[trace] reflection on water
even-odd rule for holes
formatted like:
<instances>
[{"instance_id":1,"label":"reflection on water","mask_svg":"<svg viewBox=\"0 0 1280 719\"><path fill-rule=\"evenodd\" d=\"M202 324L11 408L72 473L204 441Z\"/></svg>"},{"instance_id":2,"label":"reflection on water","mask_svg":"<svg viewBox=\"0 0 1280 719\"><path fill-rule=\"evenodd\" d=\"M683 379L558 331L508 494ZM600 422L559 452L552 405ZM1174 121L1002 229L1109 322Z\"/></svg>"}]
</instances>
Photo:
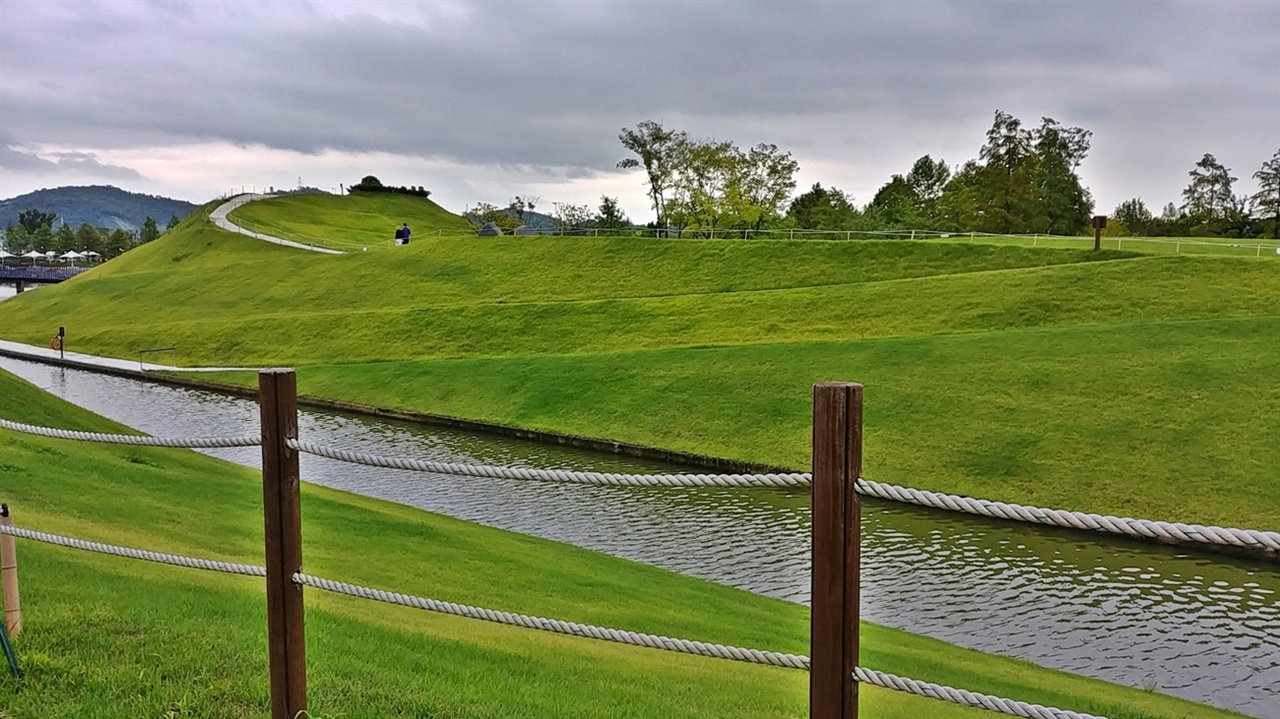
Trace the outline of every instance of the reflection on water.
<instances>
[{"instance_id":1,"label":"reflection on water","mask_svg":"<svg viewBox=\"0 0 1280 719\"><path fill-rule=\"evenodd\" d=\"M1263 717L1280 717L1280 572L1274 565L1061 530L994 521L870 500L864 507L863 615L866 619L982 650L1023 658L1044 665L1182 696ZM512 530L563 541L788 600L808 602L808 492L772 490L622 488L523 482L515 492L510 481L462 478L359 466L303 455L302 470L305 480ZM300 435L332 446L447 461L607 471L658 471L684 468L654 462L382 420L306 410L300 418ZM256 405L243 399L1 359L0 366L91 410L147 432L163 435L253 435L258 431ZM260 449L210 450L210 454L257 467Z\"/></svg>"}]
</instances>

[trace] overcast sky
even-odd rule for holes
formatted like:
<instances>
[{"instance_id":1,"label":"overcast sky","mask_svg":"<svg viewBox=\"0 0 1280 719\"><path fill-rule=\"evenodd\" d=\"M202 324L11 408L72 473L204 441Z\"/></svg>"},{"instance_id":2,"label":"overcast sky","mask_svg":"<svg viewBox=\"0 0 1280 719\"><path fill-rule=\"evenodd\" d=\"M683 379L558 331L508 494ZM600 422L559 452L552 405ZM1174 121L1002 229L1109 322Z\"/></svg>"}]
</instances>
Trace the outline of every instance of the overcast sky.
<instances>
[{"instance_id":1,"label":"overcast sky","mask_svg":"<svg viewBox=\"0 0 1280 719\"><path fill-rule=\"evenodd\" d=\"M1236 192L1253 191L1252 174L1280 148L1280 0L1188 2L654 2L128 2L2 0L0 4L0 198L67 184L103 184L201 202L241 185L338 187L372 173L389 184L425 185L451 211L481 201L503 204L517 193L595 206L601 193L617 196L633 220L652 220L639 172L614 169L626 153L617 140L619 130L645 119L745 146L767 141L793 153L800 163L799 192L815 182L838 186L864 205L884 182L926 153L955 165L976 157L997 108L1036 126L1044 116L1093 131L1093 148L1079 171L1102 213L1137 195L1155 211L1178 197L1196 160L1211 152L1240 179Z\"/></svg>"}]
</instances>

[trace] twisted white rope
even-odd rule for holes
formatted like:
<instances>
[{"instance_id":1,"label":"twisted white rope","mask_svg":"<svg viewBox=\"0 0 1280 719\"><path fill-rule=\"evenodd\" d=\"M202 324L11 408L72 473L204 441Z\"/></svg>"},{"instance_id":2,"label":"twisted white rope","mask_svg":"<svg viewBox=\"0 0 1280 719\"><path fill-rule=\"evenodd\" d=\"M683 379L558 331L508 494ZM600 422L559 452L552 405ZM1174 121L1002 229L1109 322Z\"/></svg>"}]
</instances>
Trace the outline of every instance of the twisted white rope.
<instances>
[{"instance_id":1,"label":"twisted white rope","mask_svg":"<svg viewBox=\"0 0 1280 719\"><path fill-rule=\"evenodd\" d=\"M259 566L188 557L95 542L15 527L0 525L0 534L6 534L51 544L105 554L166 564L219 572L251 576L266 576L265 567Z\"/></svg>"},{"instance_id":2,"label":"twisted white rope","mask_svg":"<svg viewBox=\"0 0 1280 719\"><path fill-rule=\"evenodd\" d=\"M684 653L759 664L808 670L809 658L798 655L743 648L600 627L475 607L340 582L298 572L293 577L294 582L331 592L441 613L531 629Z\"/></svg>"},{"instance_id":3,"label":"twisted white rope","mask_svg":"<svg viewBox=\"0 0 1280 719\"><path fill-rule=\"evenodd\" d=\"M1018 701L907 678L855 666L853 677L855 681L963 705L1031 719L1106 719L1098 716Z\"/></svg>"},{"instance_id":4,"label":"twisted white rope","mask_svg":"<svg viewBox=\"0 0 1280 719\"><path fill-rule=\"evenodd\" d=\"M485 609L340 582L298 572L293 577L293 582L331 592L430 611L532 629L695 655L809 671L810 659L806 656L686 640ZM1100 717L957 689L942 685L910 679L856 666L852 680L914 694L1031 719L1106 719Z\"/></svg>"},{"instance_id":5,"label":"twisted white rope","mask_svg":"<svg viewBox=\"0 0 1280 719\"><path fill-rule=\"evenodd\" d=\"M213 448L257 446L261 444L261 437L166 438L162 438L142 435L103 434L67 430L31 425L0 419L0 428L23 433L70 440L132 445L192 448Z\"/></svg>"},{"instance_id":6,"label":"twisted white rope","mask_svg":"<svg viewBox=\"0 0 1280 719\"><path fill-rule=\"evenodd\" d=\"M1232 528L1119 517L1006 503L921 490L859 478L856 485L858 493L889 500L1007 520L1020 521L1131 536L1265 549L1274 552L1280 551L1280 532ZM315 443L289 439L288 446L302 452L362 465L474 477L605 485L677 487L809 487L813 481L810 473L737 474L628 474L504 467L431 461L402 457L391 457L334 448Z\"/></svg>"},{"instance_id":7,"label":"twisted white rope","mask_svg":"<svg viewBox=\"0 0 1280 719\"><path fill-rule=\"evenodd\" d=\"M298 572L291 577L294 583L335 593L436 612L525 628L708 657L809 671L810 661L807 656L680 639L505 612L381 590L322 578ZM856 667L852 679L860 682L1031 719L1106 719L1099 717L986 695ZM262 566L216 561L111 545L15 527L0 525L0 533L70 548L185 567L233 574L264 577L267 573Z\"/></svg>"},{"instance_id":8,"label":"twisted white rope","mask_svg":"<svg viewBox=\"0 0 1280 719\"><path fill-rule=\"evenodd\" d=\"M402 457L391 457L334 448L315 443L291 439L287 441L289 447L299 451L341 461L371 466L465 476L504 479L529 480L601 485L680 487L807 487L812 483L808 473L746 474L630 474L506 467L431 461Z\"/></svg>"},{"instance_id":9,"label":"twisted white rope","mask_svg":"<svg viewBox=\"0 0 1280 719\"><path fill-rule=\"evenodd\" d=\"M1104 532L1129 536L1259 549L1280 553L1280 532L1131 518L1013 504L916 489L859 478L855 486L859 493L883 499L1001 519ZM332 448L317 443L288 439L288 446L298 451L352 463L389 468L475 477L604 485L678 487L809 487L813 481L810 473L723 474L630 474L520 468L441 462L402 457L392 457ZM259 446L261 437L169 438L80 432L24 424L0 419L0 428L29 434L74 440L148 446L199 448Z\"/></svg>"},{"instance_id":10,"label":"twisted white rope","mask_svg":"<svg viewBox=\"0 0 1280 719\"><path fill-rule=\"evenodd\" d=\"M996 518L1103 532L1131 536L1265 549L1274 552L1280 551L1280 532L1232 528L1141 519L1035 507L933 492L860 479L856 482L859 493L890 500Z\"/></svg>"}]
</instances>

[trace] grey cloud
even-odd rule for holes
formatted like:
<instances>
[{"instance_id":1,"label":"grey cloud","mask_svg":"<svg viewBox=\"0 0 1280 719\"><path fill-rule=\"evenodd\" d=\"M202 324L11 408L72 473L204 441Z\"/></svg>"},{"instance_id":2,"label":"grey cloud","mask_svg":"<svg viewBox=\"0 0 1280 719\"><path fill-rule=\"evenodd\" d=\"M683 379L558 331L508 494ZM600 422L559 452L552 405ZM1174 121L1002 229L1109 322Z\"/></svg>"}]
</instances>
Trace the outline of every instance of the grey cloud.
<instances>
[{"instance_id":1,"label":"grey cloud","mask_svg":"<svg viewBox=\"0 0 1280 719\"><path fill-rule=\"evenodd\" d=\"M102 163L93 153L67 152L57 152L48 154L52 159L45 159L34 153L16 149L6 141L0 138L0 167L18 171L34 171L47 174L72 173L105 179L124 180L140 180L144 177L132 168Z\"/></svg>"},{"instance_id":2,"label":"grey cloud","mask_svg":"<svg viewBox=\"0 0 1280 719\"><path fill-rule=\"evenodd\" d=\"M1111 135L1157 142L1160 134L1205 136L1204 117L1232 121L1236 136L1277 135L1280 71L1274 62L1280 5L1272 3L627 3L574 3L461 3L448 12L414 13L402 23L385 19L394 6L332 16L322 6L176 3L104 4L40 11L45 3L9 7L0 37L0 96L9 130L24 141L87 147L120 147L217 140L301 151L381 151L473 163L578 168L573 172L609 171L622 154L617 129L649 117L743 143L771 141L800 153L830 153L833 149L914 144L905 154L946 151L954 162L974 156L994 108L1008 109L1033 124L1042 114ZM965 148L929 146L960 128L971 138Z\"/></svg>"}]
</instances>

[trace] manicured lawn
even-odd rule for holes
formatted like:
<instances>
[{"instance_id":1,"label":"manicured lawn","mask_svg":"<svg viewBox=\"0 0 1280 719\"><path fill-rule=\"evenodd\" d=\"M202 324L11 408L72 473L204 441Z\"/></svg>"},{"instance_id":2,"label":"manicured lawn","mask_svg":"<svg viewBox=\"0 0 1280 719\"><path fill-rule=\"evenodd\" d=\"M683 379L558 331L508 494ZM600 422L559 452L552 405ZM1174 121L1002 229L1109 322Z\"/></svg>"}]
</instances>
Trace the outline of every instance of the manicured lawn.
<instances>
[{"instance_id":1,"label":"manicured lawn","mask_svg":"<svg viewBox=\"0 0 1280 719\"><path fill-rule=\"evenodd\" d=\"M426 236L462 222L426 200L394 196L350 197L308 196L253 203L237 211L262 223L337 239L363 230L382 236L403 219L419 232L412 245L333 257L287 249L217 230L196 214L163 238L76 279L0 303L0 337L43 345L56 326L66 326L70 349L131 358L142 348L176 346L175 360L184 365L297 366L304 392L366 404L487 420L801 468L807 464L810 384L833 378L868 384L868 476L917 487L1087 511L1268 529L1280 526L1280 427L1261 419L1279 413L1274 380L1280 348L1280 262L1265 258L1163 256L928 241L691 241L614 238Z\"/></svg>"},{"instance_id":2,"label":"manicured lawn","mask_svg":"<svg viewBox=\"0 0 1280 719\"><path fill-rule=\"evenodd\" d=\"M1280 316L1236 319L1145 322L1114 326L1061 327L890 339L570 355L307 366L298 371L301 393L410 410L425 408L443 414L807 469L811 384L832 380L861 381L866 387L866 476L883 481L979 497L1150 518L1266 528L1280 527L1280 426L1263 418L1280 416L1280 386L1266 379L1280 376ZM255 377L213 374L207 379L252 383Z\"/></svg>"},{"instance_id":3,"label":"manicured lawn","mask_svg":"<svg viewBox=\"0 0 1280 719\"><path fill-rule=\"evenodd\" d=\"M807 676L802 672L751 666L563 637L307 591L308 661L311 705L317 716L562 717L795 717L805 715ZM264 602L261 580L219 575L90 554L18 540L26 630L14 643L28 675L22 682L0 676L0 717L262 717L267 701ZM805 608L587 551L331 490L303 487L305 566L310 573L466 603L654 633L805 653L808 615ZM19 525L102 541L234 561L261 563L260 489L254 472L188 451L74 443L0 431L0 498L12 505ZM863 634L863 664L886 671L1111 717L1225 717L1234 715L1152 693L1081 678L867 624ZM67 428L119 432L118 426L54 399L8 374L0 373L5 418ZM987 713L868 687L862 691L864 717L981 717Z\"/></svg>"}]
</instances>

